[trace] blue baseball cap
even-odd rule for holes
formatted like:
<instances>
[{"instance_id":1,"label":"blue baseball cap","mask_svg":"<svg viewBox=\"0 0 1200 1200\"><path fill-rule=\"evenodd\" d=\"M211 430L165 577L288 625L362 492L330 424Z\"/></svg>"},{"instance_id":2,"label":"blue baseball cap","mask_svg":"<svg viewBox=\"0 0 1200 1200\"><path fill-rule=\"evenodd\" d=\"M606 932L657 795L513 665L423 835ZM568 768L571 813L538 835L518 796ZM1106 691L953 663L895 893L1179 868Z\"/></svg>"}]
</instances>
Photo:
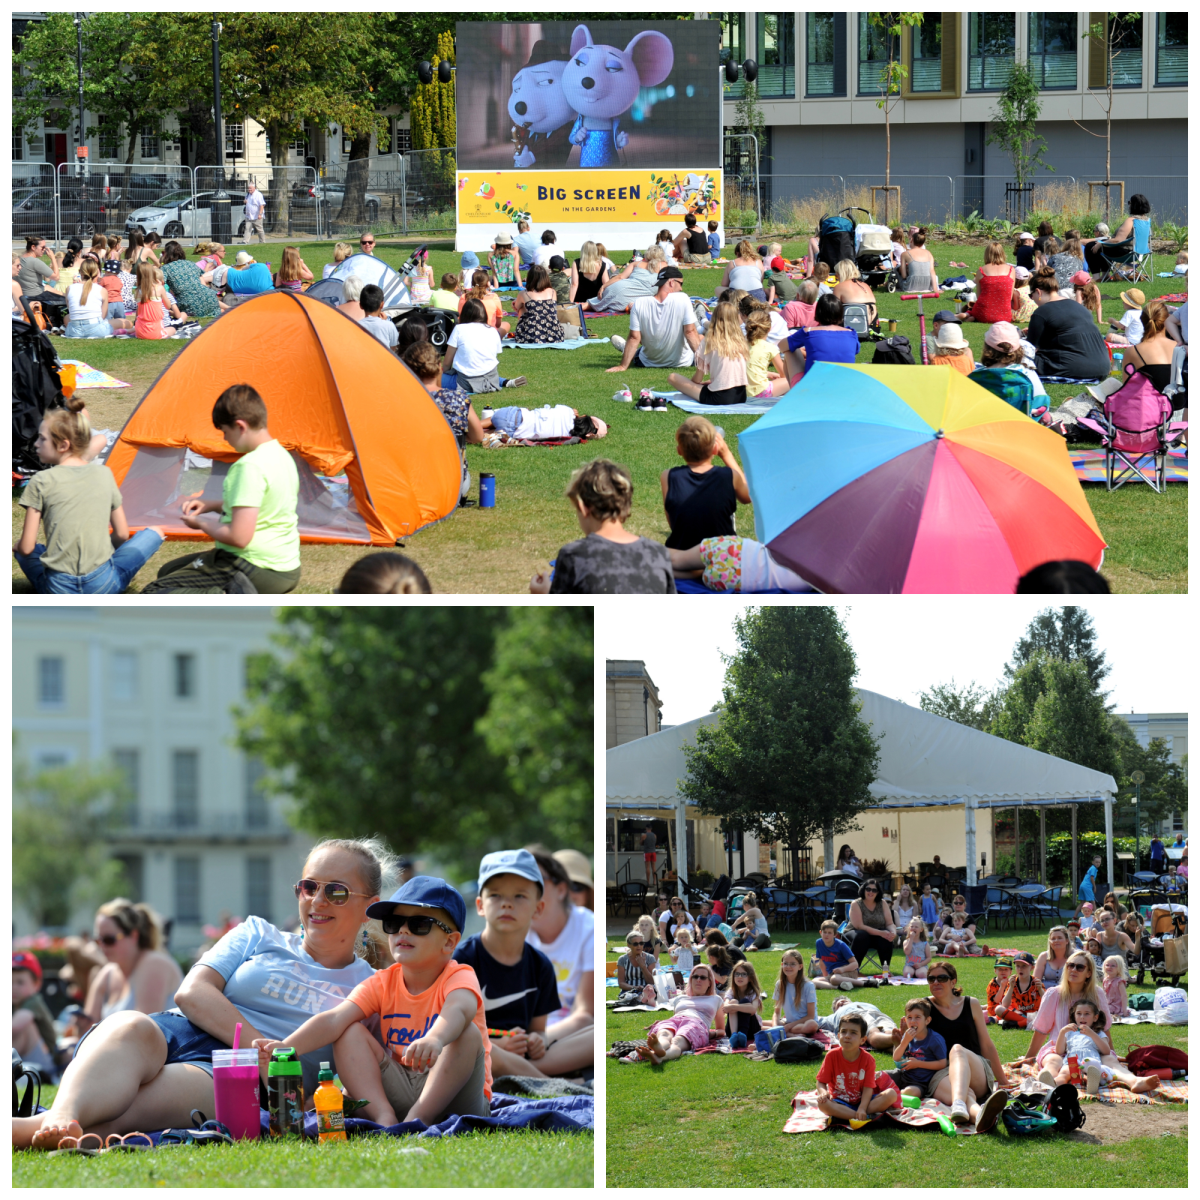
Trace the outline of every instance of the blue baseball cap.
<instances>
[{"instance_id":1,"label":"blue baseball cap","mask_svg":"<svg viewBox=\"0 0 1200 1200\"><path fill-rule=\"evenodd\" d=\"M442 879L426 876L415 876L393 893L389 900L377 902L367 907L366 914L369 918L378 919L391 915L396 905L441 909L450 915L458 931L462 931L465 925L466 913L464 900L458 891Z\"/></svg>"},{"instance_id":2,"label":"blue baseball cap","mask_svg":"<svg viewBox=\"0 0 1200 1200\"><path fill-rule=\"evenodd\" d=\"M461 270L476 269L480 267L480 262L476 253L472 251L465 251L461 258Z\"/></svg>"},{"instance_id":3,"label":"blue baseball cap","mask_svg":"<svg viewBox=\"0 0 1200 1200\"><path fill-rule=\"evenodd\" d=\"M478 886L481 893L487 880L499 874L512 874L526 879L543 887L543 878L537 862L532 853L524 849L495 852L485 855L480 864L478 879Z\"/></svg>"}]
</instances>

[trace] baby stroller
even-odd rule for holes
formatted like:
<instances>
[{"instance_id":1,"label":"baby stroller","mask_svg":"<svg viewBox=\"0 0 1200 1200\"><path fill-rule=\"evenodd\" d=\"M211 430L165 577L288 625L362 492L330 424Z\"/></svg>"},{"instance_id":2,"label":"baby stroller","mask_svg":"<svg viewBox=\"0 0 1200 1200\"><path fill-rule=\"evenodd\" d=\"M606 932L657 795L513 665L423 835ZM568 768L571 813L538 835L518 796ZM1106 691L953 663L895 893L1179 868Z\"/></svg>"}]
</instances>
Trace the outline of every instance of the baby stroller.
<instances>
[{"instance_id":1,"label":"baby stroller","mask_svg":"<svg viewBox=\"0 0 1200 1200\"><path fill-rule=\"evenodd\" d=\"M854 232L857 247L854 259L865 282L874 289L883 288L889 292L897 292L899 285L898 271L892 257L891 233L887 227L873 224L873 216L868 210L849 208L842 212L847 214L857 211L864 213L867 218L860 236L856 225Z\"/></svg>"},{"instance_id":2,"label":"baby stroller","mask_svg":"<svg viewBox=\"0 0 1200 1200\"><path fill-rule=\"evenodd\" d=\"M428 339L439 351L445 346L458 321L457 314L442 309L432 308L416 308L405 310L392 320L399 331L401 325L408 320L422 320L428 329Z\"/></svg>"},{"instance_id":3,"label":"baby stroller","mask_svg":"<svg viewBox=\"0 0 1200 1200\"><path fill-rule=\"evenodd\" d=\"M818 261L827 264L832 272L838 261L855 258L855 221L844 214L854 210L846 209L840 215L822 217L818 230Z\"/></svg>"}]
</instances>

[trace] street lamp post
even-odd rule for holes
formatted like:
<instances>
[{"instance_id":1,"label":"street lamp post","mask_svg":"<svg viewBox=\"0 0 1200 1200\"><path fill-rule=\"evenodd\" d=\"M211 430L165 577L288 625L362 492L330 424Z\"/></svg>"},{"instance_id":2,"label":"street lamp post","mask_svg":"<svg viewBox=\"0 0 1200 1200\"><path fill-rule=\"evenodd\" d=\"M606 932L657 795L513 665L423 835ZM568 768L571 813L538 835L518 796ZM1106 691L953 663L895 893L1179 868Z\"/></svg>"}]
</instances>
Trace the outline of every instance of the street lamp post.
<instances>
[{"instance_id":1,"label":"street lamp post","mask_svg":"<svg viewBox=\"0 0 1200 1200\"><path fill-rule=\"evenodd\" d=\"M83 81L82 50L82 28L84 16L83 12L77 12L74 18L77 34L77 67L79 110L79 120L76 157L76 174L86 174L87 165Z\"/></svg>"},{"instance_id":2,"label":"street lamp post","mask_svg":"<svg viewBox=\"0 0 1200 1200\"><path fill-rule=\"evenodd\" d=\"M230 197L225 189L225 177L224 160L225 154L221 108L219 39L222 28L221 23L214 19L211 28L212 51L213 55L214 119L218 168L217 187L211 201L211 225L213 238L222 245L228 244L231 237Z\"/></svg>"},{"instance_id":3,"label":"street lamp post","mask_svg":"<svg viewBox=\"0 0 1200 1200\"><path fill-rule=\"evenodd\" d=\"M1140 786L1145 778L1144 773L1138 769L1131 773L1130 777L1135 786L1135 871L1140 870Z\"/></svg>"}]
</instances>

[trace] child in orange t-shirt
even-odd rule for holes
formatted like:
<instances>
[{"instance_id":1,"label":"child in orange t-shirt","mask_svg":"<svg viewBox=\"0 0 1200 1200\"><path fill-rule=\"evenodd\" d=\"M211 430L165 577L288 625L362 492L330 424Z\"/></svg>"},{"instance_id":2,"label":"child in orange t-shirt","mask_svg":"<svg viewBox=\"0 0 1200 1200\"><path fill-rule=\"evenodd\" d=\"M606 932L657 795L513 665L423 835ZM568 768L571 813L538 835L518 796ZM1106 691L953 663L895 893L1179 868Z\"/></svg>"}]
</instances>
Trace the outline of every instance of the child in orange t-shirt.
<instances>
[{"instance_id":1,"label":"child in orange t-shirt","mask_svg":"<svg viewBox=\"0 0 1200 1200\"><path fill-rule=\"evenodd\" d=\"M465 921L465 905L460 894L441 879L417 875L390 897L367 907L367 916L380 919L396 963L357 986L341 1004L308 1020L283 1041L254 1040L263 1063L277 1046L292 1046L300 1055L332 1042L338 1075L350 1095L368 1100L362 1115L384 1126L418 1120L430 1126L452 1115L490 1116L491 1086L490 1047L481 992L473 969L452 959ZM361 1022L376 1014L380 1019L385 1050Z\"/></svg>"}]
</instances>

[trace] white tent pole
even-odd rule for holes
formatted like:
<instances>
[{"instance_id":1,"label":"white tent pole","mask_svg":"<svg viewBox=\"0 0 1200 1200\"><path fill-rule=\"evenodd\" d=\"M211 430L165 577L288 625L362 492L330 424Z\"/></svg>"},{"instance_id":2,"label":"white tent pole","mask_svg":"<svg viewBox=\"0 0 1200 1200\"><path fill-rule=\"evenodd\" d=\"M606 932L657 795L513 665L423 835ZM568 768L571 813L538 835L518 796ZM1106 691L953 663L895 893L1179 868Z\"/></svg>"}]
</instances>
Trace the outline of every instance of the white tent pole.
<instances>
[{"instance_id":1,"label":"white tent pole","mask_svg":"<svg viewBox=\"0 0 1200 1200\"><path fill-rule=\"evenodd\" d=\"M1046 875L1046 806L1040 807L1040 839L1041 845L1039 881L1043 887L1048 886Z\"/></svg>"},{"instance_id":2,"label":"white tent pole","mask_svg":"<svg viewBox=\"0 0 1200 1200\"><path fill-rule=\"evenodd\" d=\"M677 878L677 895L684 896L683 882L687 875L687 866L686 857L687 851L685 807L687 802L681 798L677 798L676 802L675 823L675 862Z\"/></svg>"},{"instance_id":3,"label":"white tent pole","mask_svg":"<svg viewBox=\"0 0 1200 1200\"><path fill-rule=\"evenodd\" d=\"M1104 803L1107 859L1107 869L1108 889L1111 890L1115 887L1114 868L1113 817L1113 796L1111 792L1105 794Z\"/></svg>"},{"instance_id":4,"label":"white tent pole","mask_svg":"<svg viewBox=\"0 0 1200 1200\"><path fill-rule=\"evenodd\" d=\"M967 796L965 806L965 839L966 861L966 881L969 886L973 886L977 883L976 860L976 813L977 799L973 796Z\"/></svg>"},{"instance_id":5,"label":"white tent pole","mask_svg":"<svg viewBox=\"0 0 1200 1200\"><path fill-rule=\"evenodd\" d=\"M1072 895L1076 902L1077 910L1079 905L1078 890L1078 841L1077 820L1078 804L1074 802L1071 805L1072 826L1071 833L1071 885Z\"/></svg>"},{"instance_id":6,"label":"white tent pole","mask_svg":"<svg viewBox=\"0 0 1200 1200\"><path fill-rule=\"evenodd\" d=\"M827 826L824 832L824 844L825 868L826 872L833 870L835 866L835 862L833 844L833 834L832 827Z\"/></svg>"}]
</instances>

